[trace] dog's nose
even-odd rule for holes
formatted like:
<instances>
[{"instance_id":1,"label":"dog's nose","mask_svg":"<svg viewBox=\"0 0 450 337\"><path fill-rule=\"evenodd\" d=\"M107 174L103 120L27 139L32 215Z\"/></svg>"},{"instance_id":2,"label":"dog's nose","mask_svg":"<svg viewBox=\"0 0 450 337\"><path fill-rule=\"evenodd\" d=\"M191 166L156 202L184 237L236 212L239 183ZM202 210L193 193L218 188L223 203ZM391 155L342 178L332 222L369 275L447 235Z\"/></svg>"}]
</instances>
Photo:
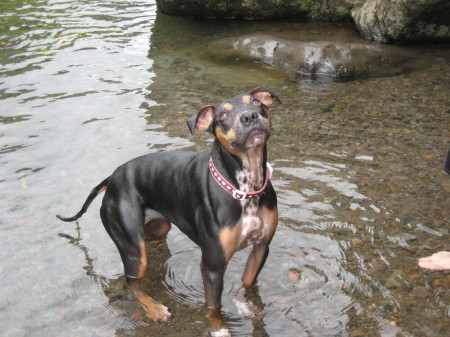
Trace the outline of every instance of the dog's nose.
<instances>
[{"instance_id":1,"label":"dog's nose","mask_svg":"<svg viewBox=\"0 0 450 337\"><path fill-rule=\"evenodd\" d=\"M247 126L251 124L251 123L255 121L259 118L259 114L255 111L247 111L243 113L240 118L240 123L241 121L242 125Z\"/></svg>"}]
</instances>

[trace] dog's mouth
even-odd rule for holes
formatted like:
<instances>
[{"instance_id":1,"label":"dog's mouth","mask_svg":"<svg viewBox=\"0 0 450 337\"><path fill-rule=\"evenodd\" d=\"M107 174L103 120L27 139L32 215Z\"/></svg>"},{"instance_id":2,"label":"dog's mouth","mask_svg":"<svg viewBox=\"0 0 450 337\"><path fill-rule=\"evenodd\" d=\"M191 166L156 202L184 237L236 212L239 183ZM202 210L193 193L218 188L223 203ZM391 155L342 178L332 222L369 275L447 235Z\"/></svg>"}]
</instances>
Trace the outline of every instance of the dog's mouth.
<instances>
[{"instance_id":1,"label":"dog's mouth","mask_svg":"<svg viewBox=\"0 0 450 337\"><path fill-rule=\"evenodd\" d=\"M263 143L265 142L267 138L267 134L263 130L259 130L259 129L251 132L247 138L247 142L251 142L249 143L253 145L258 145Z\"/></svg>"},{"instance_id":2,"label":"dog's mouth","mask_svg":"<svg viewBox=\"0 0 450 337\"><path fill-rule=\"evenodd\" d=\"M260 145L266 143L269 137L269 133L268 131L264 129L259 128L251 131L250 131L245 139L245 142L246 146L252 147Z\"/></svg>"},{"instance_id":3,"label":"dog's mouth","mask_svg":"<svg viewBox=\"0 0 450 337\"><path fill-rule=\"evenodd\" d=\"M268 140L270 136L270 125L266 122L262 121L251 126L247 128L238 128L236 133L236 137L232 144L235 149L246 150L250 149L257 146L265 144Z\"/></svg>"}]
</instances>

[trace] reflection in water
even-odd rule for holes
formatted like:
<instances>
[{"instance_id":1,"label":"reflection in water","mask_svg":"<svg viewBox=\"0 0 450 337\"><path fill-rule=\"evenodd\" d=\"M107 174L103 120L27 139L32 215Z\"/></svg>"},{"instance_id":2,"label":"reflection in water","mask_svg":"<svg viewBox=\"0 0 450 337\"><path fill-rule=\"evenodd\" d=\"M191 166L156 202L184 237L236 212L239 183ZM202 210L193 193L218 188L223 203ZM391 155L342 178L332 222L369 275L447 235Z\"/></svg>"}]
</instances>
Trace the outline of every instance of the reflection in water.
<instances>
[{"instance_id":1,"label":"reflection in water","mask_svg":"<svg viewBox=\"0 0 450 337\"><path fill-rule=\"evenodd\" d=\"M288 38L356 41L358 37L344 25L285 22L238 22L202 21L155 15L155 5L147 1L37 1L15 0L0 3L0 78L0 228L2 239L0 251L0 322L2 336L170 336L201 336L207 327L200 270L200 250L174 227L165 242L149 246L148 292L174 312L170 321L162 325L146 321L137 303L122 289L122 267L116 249L100 224L97 199L78 225L81 229L57 222L54 215L84 199L88 191L124 161L147 152L175 150L188 147L201 151L210 147L211 135L204 133L191 138L184 122L202 106L260 85L270 86L284 101L273 113L274 132L269 144L269 159L275 166L273 184L279 197L280 225L271 246L271 252L255 289L245 297L238 291L247 251L234 255L226 273L223 309L232 333L237 336L449 336L449 273L420 270L416 258L449 248L448 179L442 170L449 139L447 95L449 83L446 45L413 48L421 57L423 71L391 77L336 84L289 77L279 71L246 61L210 59L201 46L213 39L263 31ZM242 302L258 313L253 317L242 317Z\"/></svg>"},{"instance_id":2,"label":"reflection in water","mask_svg":"<svg viewBox=\"0 0 450 337\"><path fill-rule=\"evenodd\" d=\"M137 305L136 301L130 300L127 292L123 286L125 283L125 276L115 280L110 280L96 273L93 261L89 254L89 249L81 244L82 240L79 228L77 228L77 236L76 238L69 235L60 233L59 236L68 240L71 244L80 249L84 256L85 262L86 263L84 267L87 276L97 283L97 286L109 297L109 303L106 307L117 317L123 317L123 323L126 328L131 329L147 325L143 322L137 320L133 321L126 316L125 312L120 309L127 306L136 310Z\"/></svg>"}]
</instances>

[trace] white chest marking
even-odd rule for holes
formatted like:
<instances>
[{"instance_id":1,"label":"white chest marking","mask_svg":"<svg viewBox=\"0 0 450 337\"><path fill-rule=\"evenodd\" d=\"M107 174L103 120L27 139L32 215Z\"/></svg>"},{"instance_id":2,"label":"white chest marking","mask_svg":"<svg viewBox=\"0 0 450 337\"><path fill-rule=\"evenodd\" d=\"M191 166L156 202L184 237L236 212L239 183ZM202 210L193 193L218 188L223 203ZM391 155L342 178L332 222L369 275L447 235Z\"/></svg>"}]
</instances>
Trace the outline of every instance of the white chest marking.
<instances>
[{"instance_id":1,"label":"white chest marking","mask_svg":"<svg viewBox=\"0 0 450 337\"><path fill-rule=\"evenodd\" d=\"M264 224L258 214L259 203L260 197L255 197L257 198L241 200L242 214L241 231L239 249L242 249L250 245L260 243L264 239L266 232ZM251 191L258 190L263 182L262 168L256 178L254 172L247 170L242 171L237 174L237 178L239 185L239 189L245 191Z\"/></svg>"}]
</instances>

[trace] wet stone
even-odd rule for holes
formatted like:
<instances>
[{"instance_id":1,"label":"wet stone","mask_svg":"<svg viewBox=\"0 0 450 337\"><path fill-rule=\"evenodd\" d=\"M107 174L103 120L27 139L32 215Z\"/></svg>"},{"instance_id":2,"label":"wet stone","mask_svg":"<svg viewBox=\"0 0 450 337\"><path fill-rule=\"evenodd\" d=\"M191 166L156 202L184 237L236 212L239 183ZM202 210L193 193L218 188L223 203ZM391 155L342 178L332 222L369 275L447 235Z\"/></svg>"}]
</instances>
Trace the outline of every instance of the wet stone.
<instances>
[{"instance_id":1,"label":"wet stone","mask_svg":"<svg viewBox=\"0 0 450 337\"><path fill-rule=\"evenodd\" d=\"M439 318L439 312L436 310L430 309L426 309L424 313L428 318L435 319Z\"/></svg>"},{"instance_id":2,"label":"wet stone","mask_svg":"<svg viewBox=\"0 0 450 337\"><path fill-rule=\"evenodd\" d=\"M438 330L433 327L427 326L422 326L419 331L417 331L416 335L420 336L433 337L438 337L439 335L439 334Z\"/></svg>"},{"instance_id":3,"label":"wet stone","mask_svg":"<svg viewBox=\"0 0 450 337\"><path fill-rule=\"evenodd\" d=\"M449 235L449 232L448 225L442 225L442 227L437 229L437 231L439 231L442 235L447 236Z\"/></svg>"},{"instance_id":4,"label":"wet stone","mask_svg":"<svg viewBox=\"0 0 450 337\"><path fill-rule=\"evenodd\" d=\"M436 279L432 281L432 283L433 287L437 288L442 286L444 282L443 281L442 279Z\"/></svg>"},{"instance_id":5,"label":"wet stone","mask_svg":"<svg viewBox=\"0 0 450 337\"><path fill-rule=\"evenodd\" d=\"M387 278L385 282L385 286L389 289L394 289L403 288L405 284L405 281L407 277L405 273L400 270L396 270L398 271L395 271Z\"/></svg>"},{"instance_id":6,"label":"wet stone","mask_svg":"<svg viewBox=\"0 0 450 337\"><path fill-rule=\"evenodd\" d=\"M445 279L443 281L443 287L447 289L450 289L450 275Z\"/></svg>"},{"instance_id":7,"label":"wet stone","mask_svg":"<svg viewBox=\"0 0 450 337\"><path fill-rule=\"evenodd\" d=\"M355 238L351 240L352 245L355 247L360 247L364 245L364 243L361 239Z\"/></svg>"},{"instance_id":8,"label":"wet stone","mask_svg":"<svg viewBox=\"0 0 450 337\"><path fill-rule=\"evenodd\" d=\"M411 242L417 240L417 236L413 235L414 234L405 233L401 233L399 236L407 242Z\"/></svg>"},{"instance_id":9,"label":"wet stone","mask_svg":"<svg viewBox=\"0 0 450 337\"><path fill-rule=\"evenodd\" d=\"M337 235L349 235L351 232L351 230L347 228L335 227L334 227L330 229L330 232Z\"/></svg>"},{"instance_id":10,"label":"wet stone","mask_svg":"<svg viewBox=\"0 0 450 337\"><path fill-rule=\"evenodd\" d=\"M389 312L387 313L393 312L394 308L391 304L387 304L382 307L382 308L384 312Z\"/></svg>"},{"instance_id":11,"label":"wet stone","mask_svg":"<svg viewBox=\"0 0 450 337\"><path fill-rule=\"evenodd\" d=\"M424 240L422 244L420 245L418 249L421 250L432 250L436 248L437 248L436 243L432 238L427 238L429 239Z\"/></svg>"},{"instance_id":12,"label":"wet stone","mask_svg":"<svg viewBox=\"0 0 450 337\"><path fill-rule=\"evenodd\" d=\"M356 330L352 331L350 336L353 337L363 337L367 336L367 332L360 330Z\"/></svg>"},{"instance_id":13,"label":"wet stone","mask_svg":"<svg viewBox=\"0 0 450 337\"><path fill-rule=\"evenodd\" d=\"M427 297L429 292L428 291L424 286L416 286L412 291L412 295L417 298L425 298Z\"/></svg>"},{"instance_id":14,"label":"wet stone","mask_svg":"<svg viewBox=\"0 0 450 337\"><path fill-rule=\"evenodd\" d=\"M367 269L367 273L370 275L376 274L377 273L385 269L386 267L386 265L382 263L375 263Z\"/></svg>"},{"instance_id":15,"label":"wet stone","mask_svg":"<svg viewBox=\"0 0 450 337\"><path fill-rule=\"evenodd\" d=\"M382 240L386 239L386 235L383 230L382 230L375 232L374 237L378 239Z\"/></svg>"}]
</instances>

